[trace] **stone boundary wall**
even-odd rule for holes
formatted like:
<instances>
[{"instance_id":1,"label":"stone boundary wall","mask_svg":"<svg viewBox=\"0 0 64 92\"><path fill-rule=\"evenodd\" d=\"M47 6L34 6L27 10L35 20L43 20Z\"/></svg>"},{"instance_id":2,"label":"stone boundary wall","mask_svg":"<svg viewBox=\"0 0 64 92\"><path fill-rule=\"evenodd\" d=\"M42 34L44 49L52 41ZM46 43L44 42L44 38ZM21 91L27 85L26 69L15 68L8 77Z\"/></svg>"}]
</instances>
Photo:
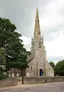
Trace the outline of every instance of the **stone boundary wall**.
<instances>
[{"instance_id":1,"label":"stone boundary wall","mask_svg":"<svg viewBox=\"0 0 64 92\"><path fill-rule=\"evenodd\" d=\"M0 87L11 86L16 86L17 84L17 80L15 79L8 79L4 80L0 80Z\"/></svg>"},{"instance_id":2,"label":"stone boundary wall","mask_svg":"<svg viewBox=\"0 0 64 92\"><path fill-rule=\"evenodd\" d=\"M64 76L56 76L54 77L24 77L24 84L30 84L43 83L56 82L63 82L64 80Z\"/></svg>"}]
</instances>

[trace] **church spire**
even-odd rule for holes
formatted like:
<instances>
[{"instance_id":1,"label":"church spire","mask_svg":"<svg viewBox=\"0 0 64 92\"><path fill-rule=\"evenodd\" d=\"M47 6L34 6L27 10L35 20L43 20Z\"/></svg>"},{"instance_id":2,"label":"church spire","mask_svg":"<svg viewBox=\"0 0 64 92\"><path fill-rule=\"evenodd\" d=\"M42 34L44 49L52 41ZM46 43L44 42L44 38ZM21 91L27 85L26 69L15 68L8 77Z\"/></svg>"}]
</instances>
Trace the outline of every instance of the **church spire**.
<instances>
[{"instance_id":1,"label":"church spire","mask_svg":"<svg viewBox=\"0 0 64 92\"><path fill-rule=\"evenodd\" d=\"M36 10L36 16L35 23L34 34L34 38L35 40L39 40L41 38L40 29L39 19L38 8Z\"/></svg>"}]
</instances>

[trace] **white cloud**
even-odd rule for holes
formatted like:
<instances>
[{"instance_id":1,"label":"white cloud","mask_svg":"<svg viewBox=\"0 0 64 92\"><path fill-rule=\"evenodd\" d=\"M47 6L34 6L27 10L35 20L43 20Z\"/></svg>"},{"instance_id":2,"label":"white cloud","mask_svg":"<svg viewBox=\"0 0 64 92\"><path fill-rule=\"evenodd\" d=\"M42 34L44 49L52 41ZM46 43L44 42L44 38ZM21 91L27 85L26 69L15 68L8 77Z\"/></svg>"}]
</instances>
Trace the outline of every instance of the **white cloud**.
<instances>
[{"instance_id":1,"label":"white cloud","mask_svg":"<svg viewBox=\"0 0 64 92\"><path fill-rule=\"evenodd\" d=\"M57 57L62 56L63 58L64 54L64 35L61 31L59 34L59 37L58 37L52 41L44 41L45 49L46 47L47 57ZM23 42L24 43L27 50L29 50L31 46L31 38L28 37L28 38L24 36L22 36Z\"/></svg>"},{"instance_id":2,"label":"white cloud","mask_svg":"<svg viewBox=\"0 0 64 92\"><path fill-rule=\"evenodd\" d=\"M1 7L0 9L0 16L3 17L4 15L3 9Z\"/></svg>"},{"instance_id":3,"label":"white cloud","mask_svg":"<svg viewBox=\"0 0 64 92\"><path fill-rule=\"evenodd\" d=\"M60 33L60 36L55 39L56 40L45 42L45 43L47 54L47 58L48 56L53 57L51 56L59 57L63 56L64 58L64 35L61 31Z\"/></svg>"},{"instance_id":4,"label":"white cloud","mask_svg":"<svg viewBox=\"0 0 64 92\"><path fill-rule=\"evenodd\" d=\"M45 8L45 10L44 14L42 14L40 18L41 26L42 27L45 29L47 28L51 28L57 25L63 21L64 20L64 16L62 16L58 13L60 9L61 11L64 6L64 1L62 0L54 0L54 1L49 3Z\"/></svg>"},{"instance_id":5,"label":"white cloud","mask_svg":"<svg viewBox=\"0 0 64 92\"><path fill-rule=\"evenodd\" d=\"M27 51L29 51L31 46L31 39L29 37L23 36L22 35L23 44L24 44Z\"/></svg>"}]
</instances>

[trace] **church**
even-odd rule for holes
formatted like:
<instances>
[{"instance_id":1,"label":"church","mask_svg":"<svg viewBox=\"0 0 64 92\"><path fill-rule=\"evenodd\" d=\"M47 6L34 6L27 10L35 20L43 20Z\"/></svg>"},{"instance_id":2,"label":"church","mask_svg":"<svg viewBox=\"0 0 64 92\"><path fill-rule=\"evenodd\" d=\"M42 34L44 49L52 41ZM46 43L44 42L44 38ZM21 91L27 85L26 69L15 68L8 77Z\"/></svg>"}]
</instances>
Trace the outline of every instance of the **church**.
<instances>
[{"instance_id":1,"label":"church","mask_svg":"<svg viewBox=\"0 0 64 92\"><path fill-rule=\"evenodd\" d=\"M48 62L46 58L46 52L45 47L43 43L43 37L41 37L40 27L39 18L38 10L37 8L36 13L35 24L34 31L34 35L32 39L31 46L31 48L30 53L32 54L28 55L28 59L26 60L28 60L28 64L29 68L26 69L26 76L30 77L35 76L54 76L54 70Z\"/></svg>"}]
</instances>

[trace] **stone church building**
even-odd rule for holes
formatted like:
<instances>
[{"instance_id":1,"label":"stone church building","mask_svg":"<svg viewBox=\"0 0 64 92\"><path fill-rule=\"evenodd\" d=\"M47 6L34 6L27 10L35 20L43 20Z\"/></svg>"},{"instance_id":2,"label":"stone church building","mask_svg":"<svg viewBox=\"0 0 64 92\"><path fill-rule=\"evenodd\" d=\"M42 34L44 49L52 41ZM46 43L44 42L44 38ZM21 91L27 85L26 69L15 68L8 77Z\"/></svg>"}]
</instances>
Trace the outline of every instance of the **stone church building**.
<instances>
[{"instance_id":1,"label":"stone church building","mask_svg":"<svg viewBox=\"0 0 64 92\"><path fill-rule=\"evenodd\" d=\"M31 46L32 44L31 49L31 53L28 57L28 62L29 68L26 69L26 76L54 76L54 71L52 67L50 65L46 59L46 52L45 47L43 43L43 37L41 37L40 26L39 19L38 8L36 11L35 27L34 28L34 35L32 39L32 43Z\"/></svg>"}]
</instances>

